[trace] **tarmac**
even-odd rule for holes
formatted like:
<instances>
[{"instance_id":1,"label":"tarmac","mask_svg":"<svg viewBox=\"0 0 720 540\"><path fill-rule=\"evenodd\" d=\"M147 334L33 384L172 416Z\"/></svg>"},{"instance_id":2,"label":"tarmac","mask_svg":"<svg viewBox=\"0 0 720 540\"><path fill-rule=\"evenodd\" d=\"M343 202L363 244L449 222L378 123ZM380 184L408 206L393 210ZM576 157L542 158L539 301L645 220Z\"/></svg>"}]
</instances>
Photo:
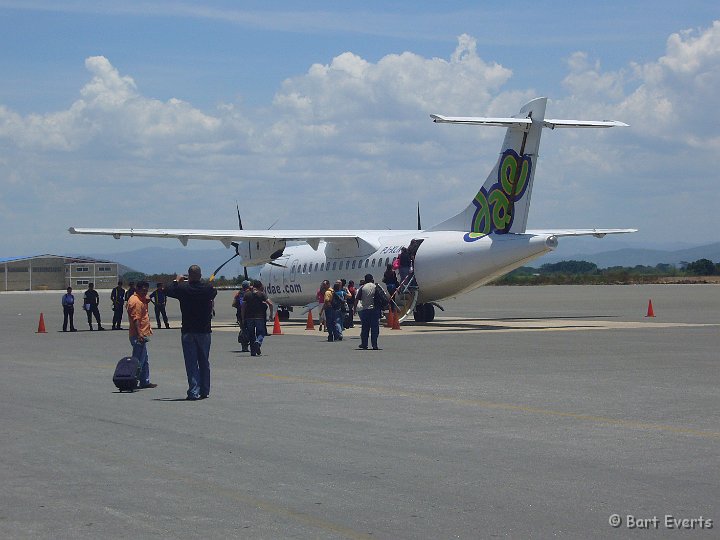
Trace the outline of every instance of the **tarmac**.
<instances>
[{"instance_id":1,"label":"tarmac","mask_svg":"<svg viewBox=\"0 0 720 540\"><path fill-rule=\"evenodd\" d=\"M323 332L305 330L306 318L299 313L282 326L283 335L267 337L261 358L240 352L229 290L218 295L211 353L212 385L209 400L185 402L187 383L180 344L178 304L168 300L172 329L155 330L149 348L152 380L158 388L119 394L110 380L116 361L130 352L127 331L88 332L84 311L75 310L76 333L62 333L61 293L0 293L0 406L0 538L551 538L624 538L632 535L717 537L720 526L720 314L720 287L716 285L487 287L444 303L433 324L403 324L401 330L381 329L380 351L357 351L359 327L347 331L343 342L328 343ZM101 292L101 314L110 328L109 291ZM36 333L41 311L48 333ZM646 317L649 299L656 317Z\"/></svg>"}]
</instances>

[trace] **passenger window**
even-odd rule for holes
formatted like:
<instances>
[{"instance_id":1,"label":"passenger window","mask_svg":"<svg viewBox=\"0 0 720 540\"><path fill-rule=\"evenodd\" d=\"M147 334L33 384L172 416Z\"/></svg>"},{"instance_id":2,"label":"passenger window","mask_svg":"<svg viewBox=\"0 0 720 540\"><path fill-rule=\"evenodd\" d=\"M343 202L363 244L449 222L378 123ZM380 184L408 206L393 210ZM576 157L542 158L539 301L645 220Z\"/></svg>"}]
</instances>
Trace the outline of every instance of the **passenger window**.
<instances>
[{"instance_id":1,"label":"passenger window","mask_svg":"<svg viewBox=\"0 0 720 540\"><path fill-rule=\"evenodd\" d=\"M386 258L386 263L385 261L386 266L388 264L390 264L390 259L388 258Z\"/></svg>"},{"instance_id":2,"label":"passenger window","mask_svg":"<svg viewBox=\"0 0 720 540\"><path fill-rule=\"evenodd\" d=\"M356 265L356 261L353 260L352 263L352 269L355 269Z\"/></svg>"},{"instance_id":3,"label":"passenger window","mask_svg":"<svg viewBox=\"0 0 720 540\"><path fill-rule=\"evenodd\" d=\"M317 262L315 265L315 272L319 271L318 270L319 265Z\"/></svg>"},{"instance_id":4,"label":"passenger window","mask_svg":"<svg viewBox=\"0 0 720 540\"><path fill-rule=\"evenodd\" d=\"M336 269L337 262L333 262L333 271L337 270Z\"/></svg>"},{"instance_id":5,"label":"passenger window","mask_svg":"<svg viewBox=\"0 0 720 540\"><path fill-rule=\"evenodd\" d=\"M371 267L375 267L376 259L372 259L371 266Z\"/></svg>"},{"instance_id":6,"label":"passenger window","mask_svg":"<svg viewBox=\"0 0 720 540\"><path fill-rule=\"evenodd\" d=\"M320 271L324 271L325 262L324 264L324 262L320 264Z\"/></svg>"},{"instance_id":7,"label":"passenger window","mask_svg":"<svg viewBox=\"0 0 720 540\"><path fill-rule=\"evenodd\" d=\"M365 262L365 268L368 268L369 260L370 259L366 259Z\"/></svg>"},{"instance_id":8,"label":"passenger window","mask_svg":"<svg viewBox=\"0 0 720 540\"><path fill-rule=\"evenodd\" d=\"M302 268L302 272L303 274L306 273L307 268L307 264L304 264Z\"/></svg>"}]
</instances>

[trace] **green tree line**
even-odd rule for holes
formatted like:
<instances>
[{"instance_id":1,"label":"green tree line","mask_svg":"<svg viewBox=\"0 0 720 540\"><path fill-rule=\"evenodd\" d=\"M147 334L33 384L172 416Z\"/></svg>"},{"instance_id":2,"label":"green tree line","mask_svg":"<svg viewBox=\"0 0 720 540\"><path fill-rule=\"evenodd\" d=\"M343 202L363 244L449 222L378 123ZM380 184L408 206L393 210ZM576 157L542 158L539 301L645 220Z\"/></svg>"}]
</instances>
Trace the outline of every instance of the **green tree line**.
<instances>
[{"instance_id":1,"label":"green tree line","mask_svg":"<svg viewBox=\"0 0 720 540\"><path fill-rule=\"evenodd\" d=\"M720 263L714 263L706 258L695 261L681 264L679 268L671 264L661 263L654 266L637 265L633 267L616 266L600 269L592 262L571 260L545 264L539 268L527 267L521 267L493 282L497 285L531 285L554 284L614 284L637 283L654 283L669 277L676 278L720 275Z\"/></svg>"}]
</instances>

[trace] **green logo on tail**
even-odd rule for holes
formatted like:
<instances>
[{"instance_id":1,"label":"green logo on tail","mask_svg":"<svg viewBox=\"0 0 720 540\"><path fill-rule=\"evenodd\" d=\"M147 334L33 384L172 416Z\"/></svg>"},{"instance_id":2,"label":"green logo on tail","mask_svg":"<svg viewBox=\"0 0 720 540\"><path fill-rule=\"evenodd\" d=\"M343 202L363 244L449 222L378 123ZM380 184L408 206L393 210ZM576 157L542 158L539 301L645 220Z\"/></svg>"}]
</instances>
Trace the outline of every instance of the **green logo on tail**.
<instances>
[{"instance_id":1,"label":"green logo on tail","mask_svg":"<svg viewBox=\"0 0 720 540\"><path fill-rule=\"evenodd\" d=\"M531 171L532 163L531 158L527 155L519 156L515 151L508 149L503 153L498 170L498 180L487 190L483 186L472 201L476 208L470 226L470 231L464 235L464 240L468 242L474 241L493 232L504 233L508 231L512 224L514 215L514 203L521 199L526 190Z\"/></svg>"}]
</instances>

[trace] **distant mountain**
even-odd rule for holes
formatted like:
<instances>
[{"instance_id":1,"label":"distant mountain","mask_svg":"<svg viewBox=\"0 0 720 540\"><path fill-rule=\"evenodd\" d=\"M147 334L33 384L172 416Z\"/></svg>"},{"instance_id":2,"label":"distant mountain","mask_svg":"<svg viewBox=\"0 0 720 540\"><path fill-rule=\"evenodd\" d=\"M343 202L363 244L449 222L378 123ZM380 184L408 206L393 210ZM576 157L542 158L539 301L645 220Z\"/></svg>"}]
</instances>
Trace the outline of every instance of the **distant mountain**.
<instances>
[{"instance_id":1,"label":"distant mountain","mask_svg":"<svg viewBox=\"0 0 720 540\"><path fill-rule=\"evenodd\" d=\"M678 265L683 261L691 262L703 258L720 263L720 242L675 250L647 249L640 247L624 247L607 251L593 251L601 246L604 240L586 239L562 238L557 250L532 262L531 266L538 267L546 263L553 263L565 260L582 260L595 263L601 268L616 266L631 266L641 265L654 266L660 263L666 263ZM212 249L203 249L151 247L126 252L85 254L92 257L115 261L131 269L148 274L165 273L185 273L190 265L199 264L203 270L203 274L207 276L234 253L231 249L218 248ZM220 274L231 277L242 274L242 265L236 259L222 269Z\"/></svg>"},{"instance_id":2,"label":"distant mountain","mask_svg":"<svg viewBox=\"0 0 720 540\"><path fill-rule=\"evenodd\" d=\"M554 263L563 260L580 260L595 263L600 269L615 266L621 266L632 267L637 265L652 266L662 263L678 265L683 261L690 262L704 258L716 262L720 262L720 242L698 246L672 251L668 250L635 248L626 248L594 253L570 252L567 248L562 251L558 250L532 262L531 266L538 267L546 263Z\"/></svg>"}]
</instances>

